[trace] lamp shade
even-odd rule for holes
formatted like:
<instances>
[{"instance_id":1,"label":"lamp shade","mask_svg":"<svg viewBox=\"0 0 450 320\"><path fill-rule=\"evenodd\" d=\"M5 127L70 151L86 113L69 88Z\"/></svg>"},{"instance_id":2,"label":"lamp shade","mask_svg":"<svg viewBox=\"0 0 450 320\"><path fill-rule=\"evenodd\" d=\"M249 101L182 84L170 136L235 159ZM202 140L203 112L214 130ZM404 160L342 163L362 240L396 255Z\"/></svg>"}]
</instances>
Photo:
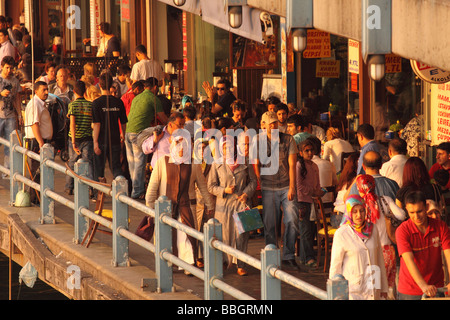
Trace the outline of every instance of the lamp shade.
<instances>
[{"instance_id":1,"label":"lamp shade","mask_svg":"<svg viewBox=\"0 0 450 320\"><path fill-rule=\"evenodd\" d=\"M305 29L297 28L296 29L292 29L292 45L294 52L299 52L304 51L307 45L307 33Z\"/></svg>"},{"instance_id":2,"label":"lamp shade","mask_svg":"<svg viewBox=\"0 0 450 320\"><path fill-rule=\"evenodd\" d=\"M230 6L228 12L229 23L230 27L234 28L238 28L241 27L242 23L242 7L240 6Z\"/></svg>"},{"instance_id":3,"label":"lamp shade","mask_svg":"<svg viewBox=\"0 0 450 320\"><path fill-rule=\"evenodd\" d=\"M186 2L186 0L173 0L174 4L177 6L183 6Z\"/></svg>"},{"instance_id":4,"label":"lamp shade","mask_svg":"<svg viewBox=\"0 0 450 320\"><path fill-rule=\"evenodd\" d=\"M369 70L369 74L370 78L374 81L379 81L384 77L385 73L385 56L380 54L381 55L374 55L369 58L369 62L368 64Z\"/></svg>"}]
</instances>

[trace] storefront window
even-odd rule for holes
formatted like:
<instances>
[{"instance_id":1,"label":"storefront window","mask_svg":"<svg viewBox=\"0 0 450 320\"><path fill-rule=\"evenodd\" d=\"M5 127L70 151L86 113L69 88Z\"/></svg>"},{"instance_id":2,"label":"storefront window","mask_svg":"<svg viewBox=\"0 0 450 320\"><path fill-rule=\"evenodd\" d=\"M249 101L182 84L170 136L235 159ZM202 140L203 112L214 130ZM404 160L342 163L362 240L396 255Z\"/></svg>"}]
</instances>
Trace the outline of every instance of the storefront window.
<instances>
[{"instance_id":1,"label":"storefront window","mask_svg":"<svg viewBox=\"0 0 450 320\"><path fill-rule=\"evenodd\" d=\"M386 73L384 79L375 85L374 100L375 106L372 110L371 115L371 123L374 127L376 132L376 139L386 146L392 137L400 136L406 140L409 138L406 134L402 136L403 130L407 125L411 126L413 122L418 119L423 122L423 106L421 102L422 92L422 81L416 76L411 67L409 59L404 59L394 55L386 55ZM424 150L420 150L416 137L413 141L407 141L410 146L409 155L419 156Z\"/></svg>"},{"instance_id":2,"label":"storefront window","mask_svg":"<svg viewBox=\"0 0 450 320\"><path fill-rule=\"evenodd\" d=\"M302 62L301 71L302 78L301 107L311 113L314 120L322 127L326 130L331 125L340 129L343 137L348 138L347 130L348 122L346 119L346 115L349 110L353 110L355 106L358 107L358 87L354 88L353 92L349 90L348 53L348 39L334 35L317 31L319 32L309 35L309 46L302 55Z\"/></svg>"},{"instance_id":3,"label":"storefront window","mask_svg":"<svg viewBox=\"0 0 450 320\"><path fill-rule=\"evenodd\" d=\"M230 53L229 40L229 32L205 22L198 16L194 16L195 28L196 69L195 71L197 76L196 85L197 91L204 95L205 95L202 88L203 81L209 81L212 85L214 82L214 74L219 75L225 75L229 73L229 57Z\"/></svg>"}]
</instances>

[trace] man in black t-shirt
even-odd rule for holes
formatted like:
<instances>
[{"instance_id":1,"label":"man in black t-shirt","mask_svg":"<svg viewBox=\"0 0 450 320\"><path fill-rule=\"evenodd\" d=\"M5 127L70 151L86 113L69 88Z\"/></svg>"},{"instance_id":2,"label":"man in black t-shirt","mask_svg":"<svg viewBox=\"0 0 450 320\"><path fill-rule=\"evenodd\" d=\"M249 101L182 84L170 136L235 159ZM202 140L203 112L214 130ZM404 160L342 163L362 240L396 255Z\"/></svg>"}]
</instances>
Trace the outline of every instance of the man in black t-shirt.
<instances>
[{"instance_id":1,"label":"man in black t-shirt","mask_svg":"<svg viewBox=\"0 0 450 320\"><path fill-rule=\"evenodd\" d=\"M217 82L217 94L215 95L212 88L206 82L202 85L208 95L208 99L213 105L211 112L214 116L218 117L222 117L227 114L230 118L234 115L231 108L231 104L237 99L230 90L231 86L230 80L222 79ZM218 101L215 104L214 101Z\"/></svg>"},{"instance_id":2,"label":"man in black t-shirt","mask_svg":"<svg viewBox=\"0 0 450 320\"><path fill-rule=\"evenodd\" d=\"M110 89L113 82L112 76L108 73L103 73L99 79L99 84L102 92L102 96L93 101L93 112L92 116L93 128L94 156L94 173L93 171L94 180L98 181L98 177L104 177L105 162L107 158L114 178L120 175L123 175L120 158L121 150L121 144L126 128L127 118L125 108L121 99L116 98L110 94Z\"/></svg>"}]
</instances>

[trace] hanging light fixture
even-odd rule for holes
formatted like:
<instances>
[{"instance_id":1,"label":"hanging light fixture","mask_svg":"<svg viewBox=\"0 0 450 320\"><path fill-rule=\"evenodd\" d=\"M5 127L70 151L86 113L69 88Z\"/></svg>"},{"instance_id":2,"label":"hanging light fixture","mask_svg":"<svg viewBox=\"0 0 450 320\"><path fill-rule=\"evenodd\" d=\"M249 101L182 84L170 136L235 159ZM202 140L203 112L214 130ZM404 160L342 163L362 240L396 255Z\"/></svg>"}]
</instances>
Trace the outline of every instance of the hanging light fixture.
<instances>
[{"instance_id":1,"label":"hanging light fixture","mask_svg":"<svg viewBox=\"0 0 450 320\"><path fill-rule=\"evenodd\" d=\"M307 43L307 33L305 29L301 28L294 28L296 29L292 29L292 47L295 52L301 52L306 49Z\"/></svg>"},{"instance_id":2,"label":"hanging light fixture","mask_svg":"<svg viewBox=\"0 0 450 320\"><path fill-rule=\"evenodd\" d=\"M373 55L369 57L368 63L369 73L370 78L374 81L379 81L384 77L385 73L385 56L382 54L376 54L378 55Z\"/></svg>"},{"instance_id":3,"label":"hanging light fixture","mask_svg":"<svg viewBox=\"0 0 450 320\"><path fill-rule=\"evenodd\" d=\"M173 0L173 1L175 5L181 7L179 6L183 6L186 2L186 0Z\"/></svg>"},{"instance_id":4,"label":"hanging light fixture","mask_svg":"<svg viewBox=\"0 0 450 320\"><path fill-rule=\"evenodd\" d=\"M242 6L229 6L228 11L228 15L229 25L233 28L237 28L241 27L242 23Z\"/></svg>"},{"instance_id":5,"label":"hanging light fixture","mask_svg":"<svg viewBox=\"0 0 450 320\"><path fill-rule=\"evenodd\" d=\"M384 77L385 71L385 54L388 54L392 52L392 0L361 0L362 17L361 22L362 37L361 44L361 53L365 64L367 64L369 76L373 81L379 81Z\"/></svg>"},{"instance_id":6,"label":"hanging light fixture","mask_svg":"<svg viewBox=\"0 0 450 320\"><path fill-rule=\"evenodd\" d=\"M307 43L307 29L313 28L313 0L286 0L286 30L287 34L292 36L292 48L294 52L301 52L306 49Z\"/></svg>"}]
</instances>

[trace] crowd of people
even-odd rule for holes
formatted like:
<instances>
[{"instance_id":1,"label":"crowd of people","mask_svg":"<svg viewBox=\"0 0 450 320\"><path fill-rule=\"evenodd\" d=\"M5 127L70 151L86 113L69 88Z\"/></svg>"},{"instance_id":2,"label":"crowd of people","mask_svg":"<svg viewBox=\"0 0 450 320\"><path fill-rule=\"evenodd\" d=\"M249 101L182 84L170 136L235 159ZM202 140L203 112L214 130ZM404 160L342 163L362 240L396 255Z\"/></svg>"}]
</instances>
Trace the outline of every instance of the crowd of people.
<instances>
[{"instance_id":1,"label":"crowd of people","mask_svg":"<svg viewBox=\"0 0 450 320\"><path fill-rule=\"evenodd\" d=\"M30 58L21 46L26 40L0 19L0 96L0 136L9 140L10 133L23 128L27 148L38 153L45 143L54 144L63 127L69 155L67 164L72 171L77 160L82 159L89 163L88 178L98 181L105 176L105 165L107 160L113 177L124 176L129 180L129 196L154 208L156 199L163 194L171 200L173 217L191 227L201 231L205 222L214 217L222 224L222 238L225 243L246 253L250 234L237 232L234 214L260 206L265 244L282 245L282 268L299 270L299 263L314 270L318 264L314 250L316 213L314 203L319 198L333 206L330 222L335 231L331 253L330 278L341 273L349 282L350 299L417 299L424 293L434 297L437 287L442 287L450 264L450 235L448 229L450 153L450 141L437 146L437 162L429 171L421 158L407 155L408 145L402 138L391 139L388 147L389 161L383 161L373 127L369 124L361 124L356 133L359 149L343 139L341 130L330 126L326 131L315 123L312 110L284 104L275 96L250 104L236 98L229 80L221 79L214 87L206 81L202 84L208 99L198 104L188 95L184 96L179 107L173 109L165 96L161 94L166 76L158 63L148 57L145 45L136 47L137 64L118 66L115 76L107 69L98 71L92 62L84 65L84 76L75 80L70 69L55 59L48 61L42 73L33 78L17 76ZM174 252L188 263L203 267L201 245L193 238L179 231L173 231ZM27 104L22 117L20 80L32 81L35 93ZM224 267L229 268L236 264L238 275L247 276L245 264L229 255L224 255ZM49 100L61 101L64 120L58 122ZM114 57L118 55L119 46L113 41L105 46L105 52ZM273 152L278 156L267 159L250 156L262 150ZM34 181L38 181L38 162L29 159ZM73 195L73 179L67 176L65 193ZM101 24L105 40L113 39L107 24ZM9 167L9 150L5 147L5 166ZM91 189L92 202L96 199L96 191ZM397 277L397 260L400 260L400 271ZM255 129L256 136L244 134ZM215 129L218 135L210 135L210 129ZM40 200L31 193L33 203Z\"/></svg>"}]
</instances>

